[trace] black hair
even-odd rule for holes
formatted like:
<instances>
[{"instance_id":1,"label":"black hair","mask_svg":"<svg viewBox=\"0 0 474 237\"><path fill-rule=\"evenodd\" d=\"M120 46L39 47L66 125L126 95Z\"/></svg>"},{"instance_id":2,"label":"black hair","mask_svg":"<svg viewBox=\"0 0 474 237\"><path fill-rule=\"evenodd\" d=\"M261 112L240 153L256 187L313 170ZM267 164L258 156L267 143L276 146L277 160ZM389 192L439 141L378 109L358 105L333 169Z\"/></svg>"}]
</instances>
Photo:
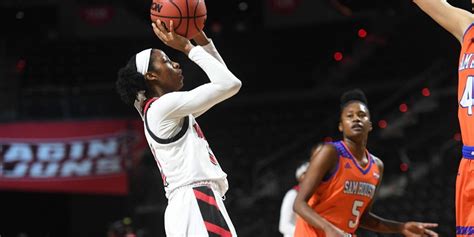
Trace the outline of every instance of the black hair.
<instances>
[{"instance_id":1,"label":"black hair","mask_svg":"<svg viewBox=\"0 0 474 237\"><path fill-rule=\"evenodd\" d=\"M116 89L121 98L125 103L129 105L133 105L135 100L136 100L137 92L144 90L146 91L147 87L144 76L141 73L137 72L135 60L135 56L133 56L124 67L120 68L118 72L118 78L116 82Z\"/></svg>"},{"instance_id":2,"label":"black hair","mask_svg":"<svg viewBox=\"0 0 474 237\"><path fill-rule=\"evenodd\" d=\"M357 101L363 103L368 109L368 102L364 92L361 89L357 88L344 92L346 93L343 93L340 99L340 108L341 112L350 102Z\"/></svg>"}]
</instances>

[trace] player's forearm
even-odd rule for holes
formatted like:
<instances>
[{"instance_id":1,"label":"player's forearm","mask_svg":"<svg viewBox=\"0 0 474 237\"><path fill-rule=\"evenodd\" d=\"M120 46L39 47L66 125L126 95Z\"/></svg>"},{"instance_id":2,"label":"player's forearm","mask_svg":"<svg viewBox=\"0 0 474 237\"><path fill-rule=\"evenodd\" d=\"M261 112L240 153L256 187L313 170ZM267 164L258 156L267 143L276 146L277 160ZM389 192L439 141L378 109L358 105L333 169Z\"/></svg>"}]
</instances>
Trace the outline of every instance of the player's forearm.
<instances>
[{"instance_id":1,"label":"player's forearm","mask_svg":"<svg viewBox=\"0 0 474 237\"><path fill-rule=\"evenodd\" d=\"M386 233L400 233L403 226L403 223L391 220L388 220L380 217L372 213L370 213L366 215L359 221L361 221L360 225L361 227L375 232Z\"/></svg>"},{"instance_id":2,"label":"player's forearm","mask_svg":"<svg viewBox=\"0 0 474 237\"><path fill-rule=\"evenodd\" d=\"M227 67L223 59L217 50L212 40L210 38L208 42L208 43L204 45L202 45L203 49L216 59L223 65L226 67Z\"/></svg>"},{"instance_id":3,"label":"player's forearm","mask_svg":"<svg viewBox=\"0 0 474 237\"><path fill-rule=\"evenodd\" d=\"M203 46L209 44L210 40L203 31L202 31L197 34L196 35L193 39L198 45Z\"/></svg>"},{"instance_id":4,"label":"player's forearm","mask_svg":"<svg viewBox=\"0 0 474 237\"><path fill-rule=\"evenodd\" d=\"M331 226L333 225L323 218L312 209L310 208L306 202L300 201L296 201L295 199L294 207L294 211L302 218L308 223L312 226L316 228L321 229L325 231L330 228L333 227Z\"/></svg>"},{"instance_id":5,"label":"player's forearm","mask_svg":"<svg viewBox=\"0 0 474 237\"><path fill-rule=\"evenodd\" d=\"M214 84L219 87L221 91L228 92L234 92L233 94L237 93L241 86L241 81L237 78L223 65L215 58L208 53L201 47L197 46L190 51L189 58L195 62L198 66L202 68L209 78L212 84Z\"/></svg>"},{"instance_id":6,"label":"player's forearm","mask_svg":"<svg viewBox=\"0 0 474 237\"><path fill-rule=\"evenodd\" d=\"M204 31L201 31L193 38L194 42L198 44L200 47L201 45L203 49L225 66L226 66L223 59L222 58L215 47L214 43L213 43L212 39L208 38Z\"/></svg>"}]
</instances>

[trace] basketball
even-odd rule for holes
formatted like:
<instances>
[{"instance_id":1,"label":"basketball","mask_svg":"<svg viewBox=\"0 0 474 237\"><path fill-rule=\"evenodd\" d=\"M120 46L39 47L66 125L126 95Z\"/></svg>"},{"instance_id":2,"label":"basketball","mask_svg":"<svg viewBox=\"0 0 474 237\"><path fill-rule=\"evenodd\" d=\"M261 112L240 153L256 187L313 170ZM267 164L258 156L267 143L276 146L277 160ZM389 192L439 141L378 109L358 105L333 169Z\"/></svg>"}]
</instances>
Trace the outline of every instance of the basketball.
<instances>
[{"instance_id":1,"label":"basketball","mask_svg":"<svg viewBox=\"0 0 474 237\"><path fill-rule=\"evenodd\" d=\"M201 31L204 27L207 16L207 9L204 0L152 0L150 11L151 20L155 23L158 18L163 22L168 30L169 28L169 23L172 19L175 32L180 35L189 39L193 38L197 33Z\"/></svg>"}]
</instances>

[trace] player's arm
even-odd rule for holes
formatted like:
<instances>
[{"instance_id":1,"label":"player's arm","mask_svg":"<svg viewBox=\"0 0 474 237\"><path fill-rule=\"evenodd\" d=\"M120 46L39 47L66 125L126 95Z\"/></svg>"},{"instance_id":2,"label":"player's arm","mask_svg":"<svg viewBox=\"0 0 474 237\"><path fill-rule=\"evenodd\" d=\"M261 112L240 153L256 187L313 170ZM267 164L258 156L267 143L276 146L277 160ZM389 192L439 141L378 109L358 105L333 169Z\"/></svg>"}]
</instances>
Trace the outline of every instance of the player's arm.
<instances>
[{"instance_id":1,"label":"player's arm","mask_svg":"<svg viewBox=\"0 0 474 237\"><path fill-rule=\"evenodd\" d=\"M312 154L312 156L310 164L303 180L300 185L300 189L295 199L293 208L295 212L309 224L317 228L324 230L327 236L343 236L343 232L323 218L308 205L308 201L322 181L325 174L329 173L331 171L336 167L338 160L338 155L334 146L330 144L325 144L316 154Z\"/></svg>"},{"instance_id":2,"label":"player's arm","mask_svg":"<svg viewBox=\"0 0 474 237\"><path fill-rule=\"evenodd\" d=\"M361 227L375 232L384 233L398 233L403 234L407 236L425 236L438 236L437 233L429 229L430 228L437 227L437 224L432 223L410 222L405 222L405 223L392 220L385 219L374 214L371 211L375 198L379 188L377 188L377 191L365 212L361 218L360 223ZM380 175L379 181L377 186L379 187L382 181L383 174L384 170L384 166L382 161L376 157L374 157L375 162L379 168Z\"/></svg>"},{"instance_id":3,"label":"player's arm","mask_svg":"<svg viewBox=\"0 0 474 237\"><path fill-rule=\"evenodd\" d=\"M202 46L203 49L212 56L220 62L223 66L227 67L223 59L216 48L212 40L213 39L208 38L204 31L200 31L194 38L193 36L193 40L197 45ZM203 108L203 110L193 113L193 117L198 117L207 111L210 107L205 107L207 108Z\"/></svg>"},{"instance_id":4,"label":"player's arm","mask_svg":"<svg viewBox=\"0 0 474 237\"><path fill-rule=\"evenodd\" d=\"M204 31L200 31L193 39L194 42L198 45L202 46L206 52L207 52L212 56L218 60L219 62L225 66L227 66L226 65L223 59L217 50L212 40L213 39L208 38Z\"/></svg>"},{"instance_id":5,"label":"player's arm","mask_svg":"<svg viewBox=\"0 0 474 237\"><path fill-rule=\"evenodd\" d=\"M384 166L382 161L374 156L372 156L379 169L379 183L378 181L376 192L373 199L369 204L365 212L362 216L360 222L361 227L375 232L388 233L399 233L402 227L403 223L395 221L389 220L379 217L371 212L375 197L376 197L381 183L382 183L383 174L384 170Z\"/></svg>"},{"instance_id":6,"label":"player's arm","mask_svg":"<svg viewBox=\"0 0 474 237\"><path fill-rule=\"evenodd\" d=\"M169 118L176 118L185 116L190 114L199 115L203 113L218 103L236 94L240 89L241 85L241 81L220 62L208 53L200 46L194 46L185 38L176 34L173 29L173 24L171 20L169 33L159 22L153 25L153 29L157 36L167 45L183 52L204 71L209 78L210 82L200 86L192 90L185 92L175 92L166 94L160 98L160 110L164 117Z\"/></svg>"},{"instance_id":7,"label":"player's arm","mask_svg":"<svg viewBox=\"0 0 474 237\"><path fill-rule=\"evenodd\" d=\"M466 30L474 20L474 16L469 12L451 5L445 0L413 0L421 9L440 25L458 39L462 44L462 38Z\"/></svg>"},{"instance_id":8,"label":"player's arm","mask_svg":"<svg viewBox=\"0 0 474 237\"><path fill-rule=\"evenodd\" d=\"M280 210L279 229L280 233L284 235L292 235L294 232L295 226L293 222L294 215L293 208L293 204L297 193L296 191L292 189L287 192L284 197L281 206Z\"/></svg>"}]
</instances>

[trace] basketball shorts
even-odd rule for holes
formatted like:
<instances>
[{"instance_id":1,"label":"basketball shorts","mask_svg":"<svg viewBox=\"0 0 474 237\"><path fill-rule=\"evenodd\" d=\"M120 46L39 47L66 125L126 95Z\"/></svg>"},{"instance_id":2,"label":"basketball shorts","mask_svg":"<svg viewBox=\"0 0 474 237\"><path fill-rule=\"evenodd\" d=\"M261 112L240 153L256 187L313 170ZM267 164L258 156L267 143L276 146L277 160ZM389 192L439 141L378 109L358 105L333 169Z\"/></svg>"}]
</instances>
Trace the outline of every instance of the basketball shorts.
<instances>
[{"instance_id":1,"label":"basketball shorts","mask_svg":"<svg viewBox=\"0 0 474 237\"><path fill-rule=\"evenodd\" d=\"M185 186L174 191L170 196L165 212L165 229L167 237L216 237L220 236L225 237L237 236L234 227L226 210L222 199L216 190L210 186Z\"/></svg>"},{"instance_id":2,"label":"basketball shorts","mask_svg":"<svg viewBox=\"0 0 474 237\"><path fill-rule=\"evenodd\" d=\"M463 157L461 160L458 171L456 182L456 228L456 237L464 237L469 236L474 237L474 147L470 146L463 146Z\"/></svg>"}]
</instances>

